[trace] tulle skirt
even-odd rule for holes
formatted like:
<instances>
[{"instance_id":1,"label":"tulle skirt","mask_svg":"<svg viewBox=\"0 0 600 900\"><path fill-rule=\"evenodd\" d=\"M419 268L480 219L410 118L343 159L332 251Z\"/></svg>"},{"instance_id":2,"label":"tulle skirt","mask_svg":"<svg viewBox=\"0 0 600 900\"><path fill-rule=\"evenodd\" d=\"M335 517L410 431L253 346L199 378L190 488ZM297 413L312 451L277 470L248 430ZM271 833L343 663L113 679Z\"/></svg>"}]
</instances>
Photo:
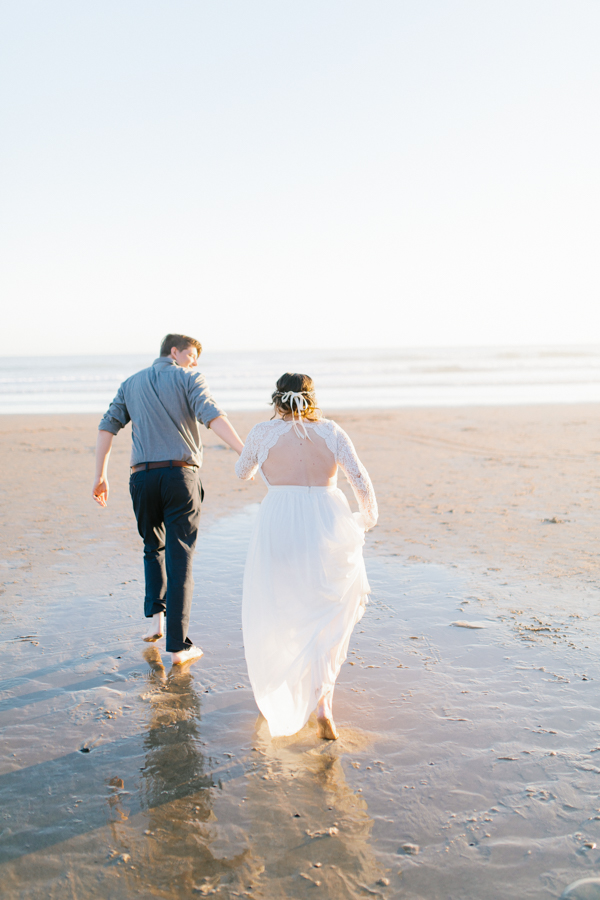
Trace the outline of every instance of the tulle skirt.
<instances>
[{"instance_id":1,"label":"tulle skirt","mask_svg":"<svg viewBox=\"0 0 600 900\"><path fill-rule=\"evenodd\" d=\"M262 503L250 542L244 577L242 617L245 653L250 679L258 707L267 720L272 736L292 735L303 727L323 694L332 692L341 666L346 656L352 630L363 614L369 591L363 557L364 531L359 514L353 514L343 493L335 487L269 486L269 491Z\"/></svg>"}]
</instances>

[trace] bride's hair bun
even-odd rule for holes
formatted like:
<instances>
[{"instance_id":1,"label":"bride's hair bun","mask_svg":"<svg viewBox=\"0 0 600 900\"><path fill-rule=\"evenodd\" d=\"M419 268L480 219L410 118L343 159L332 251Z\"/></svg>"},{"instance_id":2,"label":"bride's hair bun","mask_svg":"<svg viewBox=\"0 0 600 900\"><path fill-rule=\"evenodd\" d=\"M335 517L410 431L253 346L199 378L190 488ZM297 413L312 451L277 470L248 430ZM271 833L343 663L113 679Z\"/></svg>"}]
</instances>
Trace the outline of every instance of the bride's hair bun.
<instances>
[{"instance_id":1,"label":"bride's hair bun","mask_svg":"<svg viewBox=\"0 0 600 900\"><path fill-rule=\"evenodd\" d=\"M271 401L276 410L283 415L297 413L296 404L292 410L291 400L283 401L283 397L290 392L301 393L305 399L307 404L302 411L301 416L310 421L316 421L321 417L321 413L317 405L313 379L308 375L288 372L281 376L276 383L276 390L272 395Z\"/></svg>"}]
</instances>

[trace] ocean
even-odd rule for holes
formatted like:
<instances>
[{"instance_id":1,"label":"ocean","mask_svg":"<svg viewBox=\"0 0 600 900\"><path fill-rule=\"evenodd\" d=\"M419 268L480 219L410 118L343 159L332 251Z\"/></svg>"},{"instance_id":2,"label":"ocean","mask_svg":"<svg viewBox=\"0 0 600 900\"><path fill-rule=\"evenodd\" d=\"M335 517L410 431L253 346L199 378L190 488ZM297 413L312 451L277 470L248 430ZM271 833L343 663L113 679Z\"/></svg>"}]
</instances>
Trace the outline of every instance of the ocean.
<instances>
[{"instance_id":1,"label":"ocean","mask_svg":"<svg viewBox=\"0 0 600 900\"><path fill-rule=\"evenodd\" d=\"M318 400L324 410L356 408L392 408L416 406L444 406L600 402L600 346L570 347L432 349L282 350L243 352L204 352L199 363L219 404L228 411L266 409L277 378L285 371L302 371L314 377ZM153 355L133 355L64 356L27 358L0 358L0 414L77 413L101 413L106 409L121 382L138 370L152 363Z\"/></svg>"}]
</instances>

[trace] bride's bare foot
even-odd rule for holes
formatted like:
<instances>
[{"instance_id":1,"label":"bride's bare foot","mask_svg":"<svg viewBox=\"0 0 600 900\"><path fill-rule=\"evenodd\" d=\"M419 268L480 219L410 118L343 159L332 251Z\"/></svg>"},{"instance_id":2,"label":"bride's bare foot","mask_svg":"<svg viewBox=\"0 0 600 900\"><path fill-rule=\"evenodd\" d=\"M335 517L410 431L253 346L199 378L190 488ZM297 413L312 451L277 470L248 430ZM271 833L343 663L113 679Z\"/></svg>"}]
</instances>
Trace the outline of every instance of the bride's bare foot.
<instances>
[{"instance_id":1,"label":"bride's bare foot","mask_svg":"<svg viewBox=\"0 0 600 900\"><path fill-rule=\"evenodd\" d=\"M143 637L144 642L156 642L164 636L164 613L160 612L152 616L151 625L147 633Z\"/></svg>"},{"instance_id":2,"label":"bride's bare foot","mask_svg":"<svg viewBox=\"0 0 600 900\"><path fill-rule=\"evenodd\" d=\"M318 734L321 739L330 740L338 740L338 734L332 714L330 702L327 698L321 698L317 707L317 712Z\"/></svg>"},{"instance_id":3,"label":"bride's bare foot","mask_svg":"<svg viewBox=\"0 0 600 900\"><path fill-rule=\"evenodd\" d=\"M318 735L321 739L330 740L337 740L339 736L333 719L331 715L327 716L317 716L318 730Z\"/></svg>"},{"instance_id":4,"label":"bride's bare foot","mask_svg":"<svg viewBox=\"0 0 600 900\"><path fill-rule=\"evenodd\" d=\"M195 661L203 656L203 652L199 647L191 646L190 648L185 650L174 653L172 653L172 665L179 665Z\"/></svg>"}]
</instances>

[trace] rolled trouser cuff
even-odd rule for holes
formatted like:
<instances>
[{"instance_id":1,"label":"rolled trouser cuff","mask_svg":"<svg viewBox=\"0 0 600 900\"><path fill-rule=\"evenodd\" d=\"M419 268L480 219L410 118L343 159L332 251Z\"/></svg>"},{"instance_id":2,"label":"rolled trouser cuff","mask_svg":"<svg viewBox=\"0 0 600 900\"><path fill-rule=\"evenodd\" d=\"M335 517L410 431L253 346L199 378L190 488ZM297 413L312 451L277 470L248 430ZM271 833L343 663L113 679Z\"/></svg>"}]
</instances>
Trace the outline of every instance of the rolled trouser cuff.
<instances>
[{"instance_id":1,"label":"rolled trouser cuff","mask_svg":"<svg viewBox=\"0 0 600 900\"><path fill-rule=\"evenodd\" d=\"M152 600L144 599L144 614L146 618L150 618L154 615L160 613L166 613L166 600Z\"/></svg>"}]
</instances>

